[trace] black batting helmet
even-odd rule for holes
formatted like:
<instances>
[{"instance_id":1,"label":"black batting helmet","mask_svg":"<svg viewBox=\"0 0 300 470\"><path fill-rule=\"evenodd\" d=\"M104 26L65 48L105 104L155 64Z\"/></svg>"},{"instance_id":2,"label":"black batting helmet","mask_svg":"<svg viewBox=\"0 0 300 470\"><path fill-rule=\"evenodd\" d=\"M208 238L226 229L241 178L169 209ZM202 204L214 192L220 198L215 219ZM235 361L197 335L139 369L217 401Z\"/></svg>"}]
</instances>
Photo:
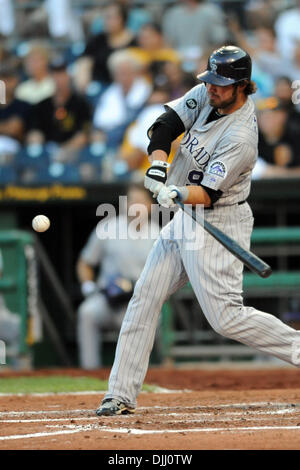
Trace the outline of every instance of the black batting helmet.
<instances>
[{"instance_id":1,"label":"black batting helmet","mask_svg":"<svg viewBox=\"0 0 300 470\"><path fill-rule=\"evenodd\" d=\"M226 86L245 80L250 81L251 77L252 63L251 58L247 52L236 46L224 46L214 51L210 56L208 60L207 70L196 77L203 82L221 86Z\"/></svg>"}]
</instances>

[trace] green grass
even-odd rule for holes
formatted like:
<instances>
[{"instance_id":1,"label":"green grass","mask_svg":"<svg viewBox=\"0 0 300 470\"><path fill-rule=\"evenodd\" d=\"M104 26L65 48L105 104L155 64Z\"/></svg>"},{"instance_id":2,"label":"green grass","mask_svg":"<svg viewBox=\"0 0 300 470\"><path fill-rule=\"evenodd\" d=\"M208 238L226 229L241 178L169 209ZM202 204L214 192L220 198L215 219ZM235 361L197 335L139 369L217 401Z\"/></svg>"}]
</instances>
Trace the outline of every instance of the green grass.
<instances>
[{"instance_id":1,"label":"green grass","mask_svg":"<svg viewBox=\"0 0 300 470\"><path fill-rule=\"evenodd\" d=\"M108 387L107 381L100 380L96 378L90 377L51 376L1 378L0 374L0 393L10 393L14 394L19 393L47 393L70 392L93 391L106 391ZM147 385L143 385L143 391L153 392L158 387Z\"/></svg>"}]
</instances>

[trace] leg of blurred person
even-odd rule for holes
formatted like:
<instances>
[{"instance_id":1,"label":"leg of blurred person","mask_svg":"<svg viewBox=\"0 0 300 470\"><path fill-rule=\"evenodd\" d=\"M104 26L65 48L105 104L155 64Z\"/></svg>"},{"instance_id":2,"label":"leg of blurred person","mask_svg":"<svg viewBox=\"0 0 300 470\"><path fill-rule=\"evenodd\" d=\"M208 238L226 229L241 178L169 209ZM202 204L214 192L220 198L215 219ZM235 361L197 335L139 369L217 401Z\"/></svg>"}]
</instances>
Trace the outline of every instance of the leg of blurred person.
<instances>
[{"instance_id":1,"label":"leg of blurred person","mask_svg":"<svg viewBox=\"0 0 300 470\"><path fill-rule=\"evenodd\" d=\"M11 0L0 0L0 35L6 36L10 36L13 32L15 27L15 21L14 8L13 1Z\"/></svg>"},{"instance_id":2,"label":"leg of blurred person","mask_svg":"<svg viewBox=\"0 0 300 470\"><path fill-rule=\"evenodd\" d=\"M125 312L124 308L114 309L109 305L104 295L97 293L86 298L79 307L78 314L78 335L79 355L80 367L84 369L96 369L102 366L102 329L111 329L116 330L120 328L122 321L123 315Z\"/></svg>"},{"instance_id":3,"label":"leg of blurred person","mask_svg":"<svg viewBox=\"0 0 300 470\"><path fill-rule=\"evenodd\" d=\"M6 343L10 356L15 359L19 353L20 338L21 326L21 319L19 315L14 313L10 312L5 305L4 300L2 296L0 296L0 339Z\"/></svg>"}]
</instances>

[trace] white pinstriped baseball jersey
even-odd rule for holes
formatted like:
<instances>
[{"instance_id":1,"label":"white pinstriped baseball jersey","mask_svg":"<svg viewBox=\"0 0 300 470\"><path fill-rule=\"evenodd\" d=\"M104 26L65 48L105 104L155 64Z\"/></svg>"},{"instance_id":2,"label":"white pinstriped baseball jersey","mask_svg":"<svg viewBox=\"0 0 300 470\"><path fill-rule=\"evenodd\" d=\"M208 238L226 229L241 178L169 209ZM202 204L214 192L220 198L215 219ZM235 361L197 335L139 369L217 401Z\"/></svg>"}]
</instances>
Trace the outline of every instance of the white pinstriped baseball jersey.
<instances>
[{"instance_id":1,"label":"white pinstriped baseball jersey","mask_svg":"<svg viewBox=\"0 0 300 470\"><path fill-rule=\"evenodd\" d=\"M247 198L250 192L251 178L251 172L255 164L257 157L258 131L253 101L249 97L243 106L238 110L217 120L205 124L208 117L213 108L209 103L209 98L204 84L199 84L182 97L174 101L167 103L166 108L172 108L182 120L186 130L178 150L173 160L168 175L168 184L182 185L203 185L215 190L221 190L223 193L220 199L216 202L215 206L231 205Z\"/></svg>"}]
</instances>

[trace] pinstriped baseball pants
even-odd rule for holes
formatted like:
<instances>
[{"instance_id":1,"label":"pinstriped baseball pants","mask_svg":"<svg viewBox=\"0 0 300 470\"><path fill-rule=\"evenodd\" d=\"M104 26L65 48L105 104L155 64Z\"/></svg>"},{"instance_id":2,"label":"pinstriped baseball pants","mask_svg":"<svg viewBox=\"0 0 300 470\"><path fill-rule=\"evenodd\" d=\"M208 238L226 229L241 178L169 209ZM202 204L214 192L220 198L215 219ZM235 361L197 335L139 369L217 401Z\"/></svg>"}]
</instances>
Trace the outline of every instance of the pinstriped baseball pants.
<instances>
[{"instance_id":1,"label":"pinstriped baseball pants","mask_svg":"<svg viewBox=\"0 0 300 470\"><path fill-rule=\"evenodd\" d=\"M203 246L198 251L187 249L187 240L174 238L174 227L182 222L183 214L181 209L169 224L163 229L159 238L154 244L138 282L124 318L116 350L115 358L109 380L109 388L105 398L117 398L134 408L148 367L150 354L153 346L159 315L163 304L172 293L190 281L201 308L212 328L220 334L300 367L300 332L291 328L272 315L244 305L242 297L243 264L211 236L198 226L197 230L203 230ZM249 248L253 222L252 211L246 202L241 205L228 206L209 211L204 215L208 220L234 239L245 248Z\"/></svg>"}]
</instances>

